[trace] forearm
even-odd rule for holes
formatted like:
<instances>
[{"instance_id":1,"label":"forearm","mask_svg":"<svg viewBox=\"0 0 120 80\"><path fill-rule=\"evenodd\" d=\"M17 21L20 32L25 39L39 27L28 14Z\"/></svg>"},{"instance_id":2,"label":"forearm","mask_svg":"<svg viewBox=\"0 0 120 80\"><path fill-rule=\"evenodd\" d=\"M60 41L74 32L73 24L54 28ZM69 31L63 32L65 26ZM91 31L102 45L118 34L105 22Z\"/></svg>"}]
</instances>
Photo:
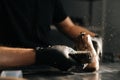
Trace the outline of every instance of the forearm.
<instances>
[{"instance_id":1,"label":"forearm","mask_svg":"<svg viewBox=\"0 0 120 80\"><path fill-rule=\"evenodd\" d=\"M93 36L97 35L93 32L92 32L89 30L81 26L78 26L73 23L69 17L68 17L58 25L61 25L57 28L70 38L74 40L75 39L79 36L81 32L85 32L85 33L90 35Z\"/></svg>"},{"instance_id":2,"label":"forearm","mask_svg":"<svg viewBox=\"0 0 120 80\"><path fill-rule=\"evenodd\" d=\"M21 66L30 65L35 63L35 53L34 49L26 48L18 48L6 47L0 46L0 67L12 67Z\"/></svg>"},{"instance_id":3,"label":"forearm","mask_svg":"<svg viewBox=\"0 0 120 80\"><path fill-rule=\"evenodd\" d=\"M64 29L67 31L63 31L66 32L67 35L74 39L76 39L82 32L86 32L84 33L88 34L92 36L95 36L95 33L92 32L81 26L73 25L75 26L71 26L70 29L67 30L68 29Z\"/></svg>"}]
</instances>

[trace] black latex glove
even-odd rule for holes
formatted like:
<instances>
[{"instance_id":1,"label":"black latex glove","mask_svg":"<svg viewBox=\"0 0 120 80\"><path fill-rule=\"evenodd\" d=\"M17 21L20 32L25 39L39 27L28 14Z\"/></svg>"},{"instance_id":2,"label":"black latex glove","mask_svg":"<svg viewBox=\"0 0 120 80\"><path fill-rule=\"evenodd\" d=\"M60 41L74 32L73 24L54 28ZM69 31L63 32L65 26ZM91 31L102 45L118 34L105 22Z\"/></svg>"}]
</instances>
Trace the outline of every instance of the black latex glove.
<instances>
[{"instance_id":1,"label":"black latex glove","mask_svg":"<svg viewBox=\"0 0 120 80\"><path fill-rule=\"evenodd\" d=\"M69 56L69 53L76 53L72 48L65 46L60 45L56 45L56 46L49 47L44 49L38 49L36 52L36 60L37 64L40 64L52 66L57 68L61 70L67 70L71 67L77 64L77 63L74 59Z\"/></svg>"}]
</instances>

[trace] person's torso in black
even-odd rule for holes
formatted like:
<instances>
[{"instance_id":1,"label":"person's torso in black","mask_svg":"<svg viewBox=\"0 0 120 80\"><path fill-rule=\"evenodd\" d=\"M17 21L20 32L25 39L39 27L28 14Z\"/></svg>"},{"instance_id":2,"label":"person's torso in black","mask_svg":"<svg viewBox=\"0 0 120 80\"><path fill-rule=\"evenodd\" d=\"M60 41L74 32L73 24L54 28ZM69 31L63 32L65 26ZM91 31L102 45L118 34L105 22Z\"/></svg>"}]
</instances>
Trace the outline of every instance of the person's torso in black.
<instances>
[{"instance_id":1,"label":"person's torso in black","mask_svg":"<svg viewBox=\"0 0 120 80\"><path fill-rule=\"evenodd\" d=\"M0 44L3 45L10 46L27 47L43 46L47 46L48 45L47 40L47 32L48 34L50 29L49 27L52 23L54 7L54 0L1 0L0 3Z\"/></svg>"}]
</instances>

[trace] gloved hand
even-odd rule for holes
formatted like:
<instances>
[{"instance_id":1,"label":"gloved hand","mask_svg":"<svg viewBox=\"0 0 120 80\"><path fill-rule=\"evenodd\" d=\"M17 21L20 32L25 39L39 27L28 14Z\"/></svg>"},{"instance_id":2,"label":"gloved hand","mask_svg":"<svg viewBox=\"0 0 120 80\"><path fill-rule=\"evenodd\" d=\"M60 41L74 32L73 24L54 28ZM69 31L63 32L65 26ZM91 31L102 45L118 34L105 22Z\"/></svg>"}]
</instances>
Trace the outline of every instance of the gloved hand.
<instances>
[{"instance_id":1,"label":"gloved hand","mask_svg":"<svg viewBox=\"0 0 120 80\"><path fill-rule=\"evenodd\" d=\"M71 57L70 55L69 57L69 53L76 53L76 51L69 47L61 45L56 45L54 46L42 49L40 49L36 50L36 60L37 64L38 64L42 65L40 64L52 66L57 68L61 70L67 70L71 67L77 64L77 62L72 58Z\"/></svg>"}]
</instances>

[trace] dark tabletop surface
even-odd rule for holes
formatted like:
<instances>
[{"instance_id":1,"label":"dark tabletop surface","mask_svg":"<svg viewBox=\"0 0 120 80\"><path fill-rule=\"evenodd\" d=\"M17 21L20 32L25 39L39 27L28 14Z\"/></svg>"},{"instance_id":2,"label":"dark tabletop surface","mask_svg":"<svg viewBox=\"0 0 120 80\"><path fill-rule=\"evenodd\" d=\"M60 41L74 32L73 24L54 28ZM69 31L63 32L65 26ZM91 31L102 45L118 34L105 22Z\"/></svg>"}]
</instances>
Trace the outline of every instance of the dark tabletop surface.
<instances>
[{"instance_id":1,"label":"dark tabletop surface","mask_svg":"<svg viewBox=\"0 0 120 80\"><path fill-rule=\"evenodd\" d=\"M75 72L65 72L57 70L53 68L49 68L45 67L42 69L42 68L40 69L36 69L38 68L30 70L26 70L26 72L24 69L23 76L23 77L29 80L119 80L120 78L120 63L104 63L104 64L102 63L100 67L100 70L96 72L89 73Z\"/></svg>"},{"instance_id":2,"label":"dark tabletop surface","mask_svg":"<svg viewBox=\"0 0 120 80\"><path fill-rule=\"evenodd\" d=\"M104 63L100 64L100 70L95 72L86 73L78 71L77 72L67 71L61 71L51 67L47 66L29 66L16 68L6 69L4 70L4 69L0 71L10 70L21 70L23 74L23 78L30 80L120 80L120 62L116 63Z\"/></svg>"}]
</instances>

